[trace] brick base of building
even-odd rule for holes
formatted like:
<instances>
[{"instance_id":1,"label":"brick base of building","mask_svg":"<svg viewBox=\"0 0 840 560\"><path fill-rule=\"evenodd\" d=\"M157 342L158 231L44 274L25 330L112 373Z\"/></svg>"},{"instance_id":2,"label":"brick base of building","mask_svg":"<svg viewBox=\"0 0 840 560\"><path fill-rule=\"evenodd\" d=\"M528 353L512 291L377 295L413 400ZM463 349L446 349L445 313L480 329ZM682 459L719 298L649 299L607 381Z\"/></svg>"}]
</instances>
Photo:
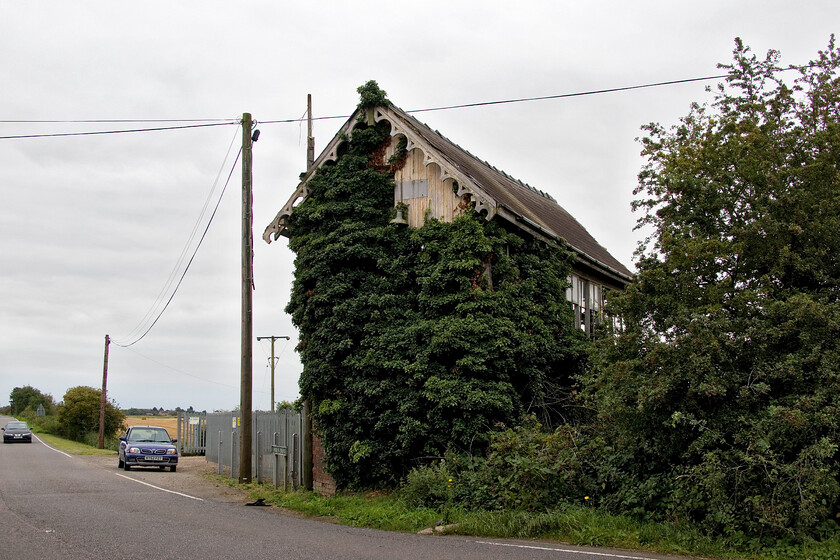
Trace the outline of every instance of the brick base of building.
<instances>
[{"instance_id":1,"label":"brick base of building","mask_svg":"<svg viewBox=\"0 0 840 560\"><path fill-rule=\"evenodd\" d=\"M326 471L326 455L322 445L321 439L317 434L313 434L312 439L313 469L313 490L320 495L328 497L336 495L336 484L333 478Z\"/></svg>"}]
</instances>

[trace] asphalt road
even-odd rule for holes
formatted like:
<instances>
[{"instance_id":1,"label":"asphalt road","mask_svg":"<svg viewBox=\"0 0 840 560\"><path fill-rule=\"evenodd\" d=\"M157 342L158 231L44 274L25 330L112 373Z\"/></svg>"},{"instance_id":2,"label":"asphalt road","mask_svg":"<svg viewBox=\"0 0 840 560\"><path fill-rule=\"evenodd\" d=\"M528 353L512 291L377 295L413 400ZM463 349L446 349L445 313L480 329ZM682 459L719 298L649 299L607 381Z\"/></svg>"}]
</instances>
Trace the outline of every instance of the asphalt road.
<instances>
[{"instance_id":1,"label":"asphalt road","mask_svg":"<svg viewBox=\"0 0 840 560\"><path fill-rule=\"evenodd\" d=\"M599 549L583 549L555 543L414 535L352 528L279 514L275 508L245 507L242 503L200 498L184 493L172 493L153 486L156 478L186 476L162 471L124 471L100 465L68 455L35 441L31 444L0 444L0 560L167 559L337 559L405 560L416 559L499 560L505 559L586 560L618 560L674 558L656 555ZM12 419L0 416L0 426Z\"/></svg>"}]
</instances>

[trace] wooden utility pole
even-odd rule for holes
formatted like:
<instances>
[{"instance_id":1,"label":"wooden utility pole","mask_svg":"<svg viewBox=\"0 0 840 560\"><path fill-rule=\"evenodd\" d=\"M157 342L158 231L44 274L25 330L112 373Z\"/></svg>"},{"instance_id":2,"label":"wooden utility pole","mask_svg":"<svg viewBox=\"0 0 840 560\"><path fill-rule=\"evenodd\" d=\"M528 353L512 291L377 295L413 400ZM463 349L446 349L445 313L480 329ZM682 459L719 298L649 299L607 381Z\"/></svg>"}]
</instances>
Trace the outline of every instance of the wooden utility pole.
<instances>
[{"instance_id":1,"label":"wooden utility pole","mask_svg":"<svg viewBox=\"0 0 840 560\"><path fill-rule=\"evenodd\" d=\"M274 397L275 393L275 340L282 339L290 340L290 336L266 336L264 337L257 337L258 341L269 339L271 342L271 354L270 361L271 383L271 412L275 412L275 401Z\"/></svg>"},{"instance_id":2,"label":"wooden utility pole","mask_svg":"<svg viewBox=\"0 0 840 560\"><path fill-rule=\"evenodd\" d=\"M302 415L302 482L305 490L313 490L313 485L312 425L311 416L311 402L307 399L303 400ZM311 94L307 94L307 103L307 172L311 170L314 165L314 148L313 125Z\"/></svg>"},{"instance_id":3,"label":"wooden utility pole","mask_svg":"<svg viewBox=\"0 0 840 560\"><path fill-rule=\"evenodd\" d=\"M241 419L240 434L239 483L249 483L252 475L252 305L253 271L252 162L252 118L250 113L244 113L242 122L242 291L241 328L241 365L240 410Z\"/></svg>"},{"instance_id":4,"label":"wooden utility pole","mask_svg":"<svg viewBox=\"0 0 840 560\"><path fill-rule=\"evenodd\" d=\"M312 98L311 94L307 94L307 163L306 170L309 171L314 164L314 145L313 128L312 105Z\"/></svg>"},{"instance_id":5,"label":"wooden utility pole","mask_svg":"<svg viewBox=\"0 0 840 560\"><path fill-rule=\"evenodd\" d=\"M105 418L105 414L107 399L107 379L110 338L106 333L105 338L104 360L103 371L103 377L100 403L99 426L98 449L104 449Z\"/></svg>"}]
</instances>

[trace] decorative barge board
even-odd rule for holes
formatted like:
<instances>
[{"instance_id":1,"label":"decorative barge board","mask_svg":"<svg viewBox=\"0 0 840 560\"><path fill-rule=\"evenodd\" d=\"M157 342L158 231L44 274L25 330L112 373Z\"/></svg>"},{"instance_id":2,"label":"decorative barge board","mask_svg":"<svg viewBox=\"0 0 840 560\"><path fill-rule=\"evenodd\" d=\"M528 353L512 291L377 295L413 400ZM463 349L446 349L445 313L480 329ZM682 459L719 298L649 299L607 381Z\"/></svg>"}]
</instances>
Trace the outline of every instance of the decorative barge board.
<instances>
[{"instance_id":1,"label":"decorative barge board","mask_svg":"<svg viewBox=\"0 0 840 560\"><path fill-rule=\"evenodd\" d=\"M287 235L287 221L297 204L304 200L308 194L307 183L323 165L338 159L343 145L360 122L371 124L385 120L390 126L391 139L382 159L386 161L399 149L406 151L405 163L394 173L395 190L394 197L395 205L402 202L408 206L406 219L409 226L420 227L429 216L448 222L472 205L487 219L502 219L533 236L546 241L555 240L567 245L576 256L567 297L576 310L578 326L588 331L591 318L598 314L608 289L621 289L632 280L632 273L592 237L584 227L549 195L513 178L470 153L395 106L389 105L366 110L358 109L345 123L306 173L290 198L266 229L262 238L269 243L280 235Z\"/></svg>"}]
</instances>

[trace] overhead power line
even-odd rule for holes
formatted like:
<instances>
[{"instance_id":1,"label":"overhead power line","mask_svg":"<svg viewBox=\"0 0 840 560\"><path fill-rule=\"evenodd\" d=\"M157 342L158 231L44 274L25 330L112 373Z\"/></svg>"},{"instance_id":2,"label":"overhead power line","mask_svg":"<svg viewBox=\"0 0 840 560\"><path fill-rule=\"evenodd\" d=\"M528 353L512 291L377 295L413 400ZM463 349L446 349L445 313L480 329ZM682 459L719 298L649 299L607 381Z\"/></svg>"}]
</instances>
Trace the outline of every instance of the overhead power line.
<instances>
[{"instance_id":1,"label":"overhead power line","mask_svg":"<svg viewBox=\"0 0 840 560\"><path fill-rule=\"evenodd\" d=\"M111 134L150 132L155 132L177 130L223 126L238 125L240 121L229 121L227 122L220 122L162 127L126 129L77 132L57 133L32 134L20 135L0 136L0 140L7 139L28 139L37 138L60 137L89 136ZM63 121L67 123L82 123L85 121ZM35 123L40 121L30 121L28 122Z\"/></svg>"},{"instance_id":2,"label":"overhead power line","mask_svg":"<svg viewBox=\"0 0 840 560\"><path fill-rule=\"evenodd\" d=\"M446 106L432 108L420 109L405 111L409 113L416 113L495 105L536 101L567 98L634 90L639 89L672 85L726 78L727 75L711 76L660 82L595 90L571 93L503 100L471 103Z\"/></svg>"},{"instance_id":3,"label":"overhead power line","mask_svg":"<svg viewBox=\"0 0 840 560\"><path fill-rule=\"evenodd\" d=\"M478 102L409 110L404 111L410 113L418 113L496 105L528 102L586 96L648 88L727 78L727 74L667 81L595 90L590 90L579 92L501 100ZM298 122L304 119L289 119L285 120L261 120L261 125ZM351 115L339 115L337 116L313 117L314 120L346 119Z\"/></svg>"},{"instance_id":4,"label":"overhead power line","mask_svg":"<svg viewBox=\"0 0 840 560\"><path fill-rule=\"evenodd\" d=\"M131 340L144 330L160 306L164 304L165 299L185 261L190 248L200 228L224 170L228 164L228 159L238 135L238 129L232 138L227 151L200 212L173 268L155 300L139 323L122 339Z\"/></svg>"},{"instance_id":5,"label":"overhead power line","mask_svg":"<svg viewBox=\"0 0 840 560\"><path fill-rule=\"evenodd\" d=\"M200 123L174 126L111 130L98 131L0 136L0 140L5 139L18 139L81 136L112 134L167 131L193 128L238 125L240 120L214 119L175 120L177 119L162 120L148 119L144 120L98 119L89 120L0 120L0 124L36 124L40 123L65 124L114 123L163 123L167 122ZM529 102L578 97L635 90L640 89L675 85L726 78L727 74L665 81L578 92L500 100L467 103L419 109L407 110L406 113L417 113ZM259 124L286 124L303 122L307 117L275 120L262 120ZM348 119L350 115L336 115L334 116L313 117L312 120Z\"/></svg>"},{"instance_id":6,"label":"overhead power line","mask_svg":"<svg viewBox=\"0 0 840 560\"><path fill-rule=\"evenodd\" d=\"M201 376L196 375L174 367L143 354L132 348L125 347L130 351L140 357L174 372L182 375L229 388L237 389L240 387L220 382ZM267 395L268 391L257 391L263 394Z\"/></svg>"},{"instance_id":7,"label":"overhead power line","mask_svg":"<svg viewBox=\"0 0 840 560\"><path fill-rule=\"evenodd\" d=\"M121 343L113 342L117 346L125 348L132 346L144 338L156 324L171 303L191 266L198 251L203 242L217 212L227 187L243 150L240 149L232 166L230 172L212 213L204 230L172 293L165 304L155 318L143 333L132 341L127 343Z\"/></svg>"},{"instance_id":8,"label":"overhead power line","mask_svg":"<svg viewBox=\"0 0 840 560\"><path fill-rule=\"evenodd\" d=\"M234 119L226 118L224 119L93 119L71 120L66 119L58 120L0 120L0 124L62 124L84 123L88 124L93 123L163 123L172 122L185 123L189 122L200 123L208 123L212 122L223 123L230 123Z\"/></svg>"}]
</instances>

